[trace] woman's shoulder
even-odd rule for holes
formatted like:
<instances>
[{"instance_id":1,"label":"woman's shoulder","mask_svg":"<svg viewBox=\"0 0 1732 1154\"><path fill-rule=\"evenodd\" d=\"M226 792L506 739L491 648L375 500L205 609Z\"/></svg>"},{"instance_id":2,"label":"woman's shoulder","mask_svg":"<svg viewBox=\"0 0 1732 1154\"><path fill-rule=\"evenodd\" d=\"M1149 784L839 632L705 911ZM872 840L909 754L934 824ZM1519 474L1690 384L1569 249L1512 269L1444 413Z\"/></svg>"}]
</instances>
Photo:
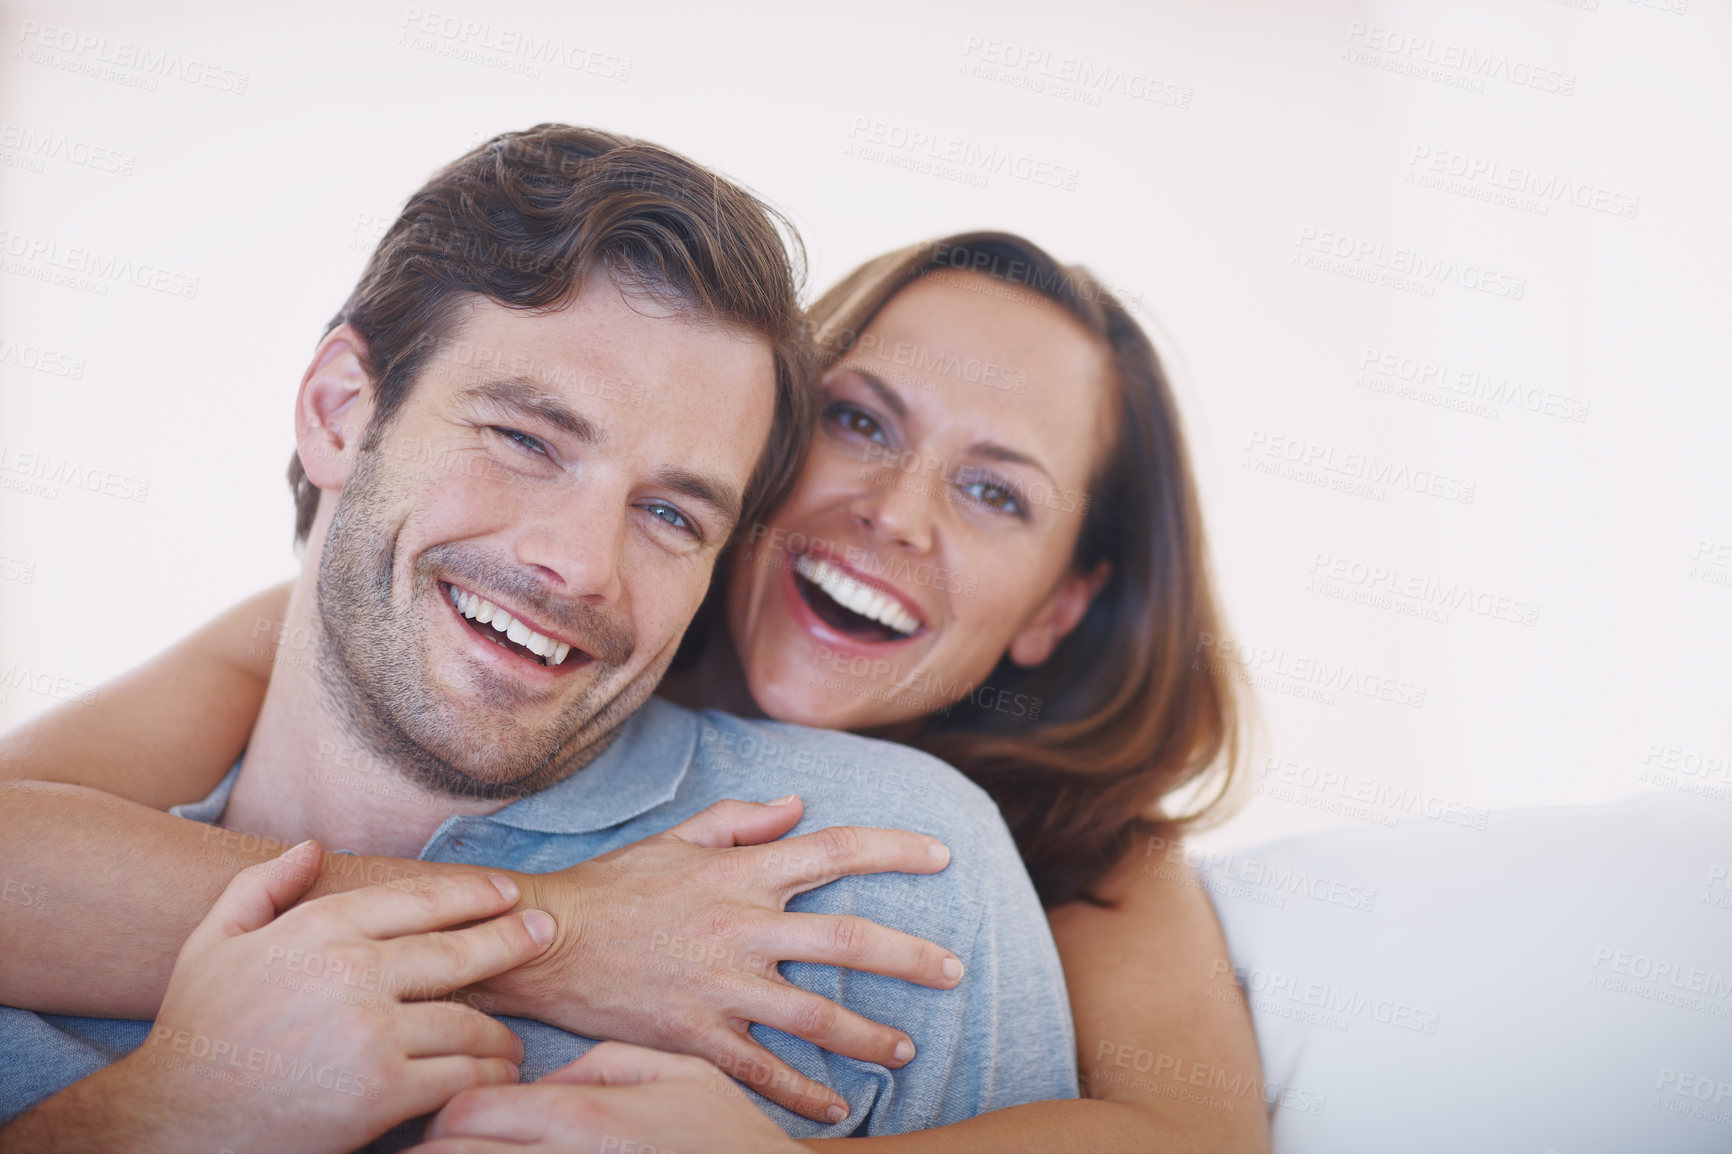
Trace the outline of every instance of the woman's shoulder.
<instances>
[{"instance_id":1,"label":"woman's shoulder","mask_svg":"<svg viewBox=\"0 0 1732 1154\"><path fill-rule=\"evenodd\" d=\"M1127 938L1170 943L1187 939L1212 942L1220 937L1220 926L1203 877L1188 865L1183 856L1169 852L1176 843L1171 836L1154 831L1134 839L1125 853L1091 890L1089 899L1069 902L1050 911L1050 920L1061 939Z\"/></svg>"}]
</instances>

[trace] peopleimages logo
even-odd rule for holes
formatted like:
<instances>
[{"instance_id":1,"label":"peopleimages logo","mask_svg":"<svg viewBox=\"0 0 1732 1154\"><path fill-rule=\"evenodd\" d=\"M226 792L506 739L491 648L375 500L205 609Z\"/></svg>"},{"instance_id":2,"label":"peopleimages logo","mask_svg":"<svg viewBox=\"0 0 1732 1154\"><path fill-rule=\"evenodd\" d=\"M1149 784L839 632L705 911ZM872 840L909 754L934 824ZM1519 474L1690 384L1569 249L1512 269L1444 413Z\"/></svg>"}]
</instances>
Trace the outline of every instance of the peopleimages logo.
<instances>
[{"instance_id":1,"label":"peopleimages logo","mask_svg":"<svg viewBox=\"0 0 1732 1154\"><path fill-rule=\"evenodd\" d=\"M26 343L0 336L0 365L12 364L24 369L73 380L82 380L86 367L85 358L32 343Z\"/></svg>"},{"instance_id":2,"label":"peopleimages logo","mask_svg":"<svg viewBox=\"0 0 1732 1154\"><path fill-rule=\"evenodd\" d=\"M1483 618L1530 626L1537 624L1539 605L1457 580L1445 581L1399 568L1319 551L1314 553L1307 590L1376 607L1447 622L1449 611L1459 609Z\"/></svg>"},{"instance_id":3,"label":"peopleimages logo","mask_svg":"<svg viewBox=\"0 0 1732 1154\"><path fill-rule=\"evenodd\" d=\"M106 296L108 284L125 284L190 300L198 296L199 279L159 265L135 261L111 252L83 246L63 246L58 240L0 229L0 255L5 258L5 271L45 281L59 274L74 279L67 287L92 288Z\"/></svg>"},{"instance_id":4,"label":"peopleimages logo","mask_svg":"<svg viewBox=\"0 0 1732 1154\"><path fill-rule=\"evenodd\" d=\"M934 129L891 122L865 116L852 118L847 154L900 167L910 167L892 162L891 157L905 157L979 179L982 188L986 178L996 175L1068 191L1075 191L1081 170L1030 155L1009 147L986 145Z\"/></svg>"},{"instance_id":5,"label":"peopleimages logo","mask_svg":"<svg viewBox=\"0 0 1732 1154\"><path fill-rule=\"evenodd\" d=\"M1352 22L1345 40L1359 50L1352 57L1354 62L1420 78L1438 80L1482 93L1487 81L1498 81L1557 95L1572 96L1576 81L1575 74L1539 65L1493 50L1483 50L1425 34L1407 32L1383 26Z\"/></svg>"},{"instance_id":6,"label":"peopleimages logo","mask_svg":"<svg viewBox=\"0 0 1732 1154\"><path fill-rule=\"evenodd\" d=\"M0 482L10 482L5 487L12 488L13 484L32 485L42 495L57 500L59 485L141 503L148 499L149 481L129 477L109 470L88 467L68 459L41 452L20 452L0 441Z\"/></svg>"},{"instance_id":7,"label":"peopleimages logo","mask_svg":"<svg viewBox=\"0 0 1732 1154\"><path fill-rule=\"evenodd\" d=\"M1400 489L1453 502L1473 504L1478 484L1433 469L1413 468L1404 463L1363 452L1341 450L1330 444L1253 428L1246 447L1247 459L1241 466L1275 476L1321 484L1342 491L1382 500L1388 489Z\"/></svg>"},{"instance_id":8,"label":"peopleimages logo","mask_svg":"<svg viewBox=\"0 0 1732 1154\"><path fill-rule=\"evenodd\" d=\"M551 35L538 35L535 31L408 5L400 25L405 31L400 46L539 79L541 65L554 65L569 71L621 82L629 81L634 61Z\"/></svg>"},{"instance_id":9,"label":"peopleimages logo","mask_svg":"<svg viewBox=\"0 0 1732 1154\"><path fill-rule=\"evenodd\" d=\"M1591 403L1573 396L1520 384L1478 368L1453 366L1439 357L1417 356L1375 347L1366 347L1358 364L1362 374L1354 384L1370 391L1410 397L1471 414L1496 419L1501 411L1519 411L1579 423L1587 421Z\"/></svg>"},{"instance_id":10,"label":"peopleimages logo","mask_svg":"<svg viewBox=\"0 0 1732 1154\"><path fill-rule=\"evenodd\" d=\"M1327 229L1301 227L1293 263L1309 268L1434 296L1436 285L1449 285L1517 302L1525 298L1526 279L1475 263L1434 256L1412 247L1386 247L1382 241Z\"/></svg>"},{"instance_id":11,"label":"peopleimages logo","mask_svg":"<svg viewBox=\"0 0 1732 1154\"><path fill-rule=\"evenodd\" d=\"M1423 708L1428 687L1363 669L1346 662L1289 653L1285 650L1239 642L1203 632L1198 636L1193 659L1194 666L1223 671L1244 683L1299 697L1333 704L1335 691L1403 706Z\"/></svg>"},{"instance_id":12,"label":"peopleimages logo","mask_svg":"<svg viewBox=\"0 0 1732 1154\"><path fill-rule=\"evenodd\" d=\"M112 41L105 35L97 35L62 26L24 20L17 39L25 46L22 57L35 63L108 80L149 91L158 91L160 79L174 80L235 95L245 95L251 74L171 51L161 50L124 40Z\"/></svg>"},{"instance_id":13,"label":"peopleimages logo","mask_svg":"<svg viewBox=\"0 0 1732 1154\"><path fill-rule=\"evenodd\" d=\"M1636 218L1640 204L1639 198L1590 183L1574 181L1527 166L1508 165L1502 161L1420 144L1414 148L1409 161L1408 183L1423 183L1427 176L1452 178L1485 193L1509 194L1515 198L1508 206L1524 208L1523 198L1532 201L1539 210L1538 215L1546 215L1550 205L1559 203L1629 219ZM1447 184L1426 185L1445 191L1460 191Z\"/></svg>"},{"instance_id":14,"label":"peopleimages logo","mask_svg":"<svg viewBox=\"0 0 1732 1154\"><path fill-rule=\"evenodd\" d=\"M152 1029L146 1054L149 1063L211 1075L228 1075L217 1080L239 1080L243 1074L284 1087L299 1083L355 1097L377 1100L382 1092L382 1080L348 1069L292 1055L159 1024Z\"/></svg>"},{"instance_id":15,"label":"peopleimages logo","mask_svg":"<svg viewBox=\"0 0 1732 1154\"><path fill-rule=\"evenodd\" d=\"M1263 766L1258 793L1295 804L1393 827L1402 817L1419 816L1442 823L1478 830L1487 829L1490 811L1406 786L1399 789L1380 781L1270 755Z\"/></svg>"},{"instance_id":16,"label":"peopleimages logo","mask_svg":"<svg viewBox=\"0 0 1732 1154\"><path fill-rule=\"evenodd\" d=\"M12 154L24 162L23 166L35 171L43 171L47 161L59 161L73 166L124 176L132 175L136 161L134 154L51 131L40 131L14 123L6 123L0 130L0 153ZM0 163L11 163L10 158L0 157Z\"/></svg>"},{"instance_id":17,"label":"peopleimages logo","mask_svg":"<svg viewBox=\"0 0 1732 1154\"><path fill-rule=\"evenodd\" d=\"M961 69L969 76L1099 107L1103 94L1114 94L1149 103L1182 110L1190 108L1193 89L1159 78L1154 70L1130 71L993 38L969 35L962 54L970 62Z\"/></svg>"}]
</instances>

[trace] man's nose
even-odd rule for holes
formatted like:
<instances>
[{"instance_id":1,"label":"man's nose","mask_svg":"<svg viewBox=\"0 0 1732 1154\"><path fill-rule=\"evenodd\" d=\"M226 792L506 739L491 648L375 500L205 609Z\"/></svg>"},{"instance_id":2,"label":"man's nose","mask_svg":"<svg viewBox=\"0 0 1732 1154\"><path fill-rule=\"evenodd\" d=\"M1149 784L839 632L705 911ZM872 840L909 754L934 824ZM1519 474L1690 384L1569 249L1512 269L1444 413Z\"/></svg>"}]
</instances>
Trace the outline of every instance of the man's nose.
<instances>
[{"instance_id":1,"label":"man's nose","mask_svg":"<svg viewBox=\"0 0 1732 1154\"><path fill-rule=\"evenodd\" d=\"M625 547L629 510L623 495L610 494L602 487L579 486L578 498L545 503L521 526L515 543L518 562L535 569L558 595L602 605L618 604L624 587L620 570Z\"/></svg>"}]
</instances>

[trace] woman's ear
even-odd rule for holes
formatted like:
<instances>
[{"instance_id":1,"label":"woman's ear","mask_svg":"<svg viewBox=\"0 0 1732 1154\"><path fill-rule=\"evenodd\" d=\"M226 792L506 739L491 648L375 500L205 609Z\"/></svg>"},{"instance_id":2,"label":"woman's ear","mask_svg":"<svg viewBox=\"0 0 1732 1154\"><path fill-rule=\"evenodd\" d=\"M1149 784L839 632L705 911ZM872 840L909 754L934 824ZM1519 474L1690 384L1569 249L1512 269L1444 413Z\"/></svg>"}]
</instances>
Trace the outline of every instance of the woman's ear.
<instances>
[{"instance_id":1,"label":"woman's ear","mask_svg":"<svg viewBox=\"0 0 1732 1154\"><path fill-rule=\"evenodd\" d=\"M341 490L353 465L359 441L373 410L372 382L364 366L366 343L356 330L345 323L332 330L317 348L297 394L295 420L299 457L308 478L321 490Z\"/></svg>"},{"instance_id":2,"label":"woman's ear","mask_svg":"<svg viewBox=\"0 0 1732 1154\"><path fill-rule=\"evenodd\" d=\"M1015 635L1008 649L1008 656L1013 663L1025 667L1038 666L1048 659L1058 644L1079 624L1093 600L1111 576L1111 565L1103 559L1088 576L1068 571L1052 595L1031 620Z\"/></svg>"}]
</instances>

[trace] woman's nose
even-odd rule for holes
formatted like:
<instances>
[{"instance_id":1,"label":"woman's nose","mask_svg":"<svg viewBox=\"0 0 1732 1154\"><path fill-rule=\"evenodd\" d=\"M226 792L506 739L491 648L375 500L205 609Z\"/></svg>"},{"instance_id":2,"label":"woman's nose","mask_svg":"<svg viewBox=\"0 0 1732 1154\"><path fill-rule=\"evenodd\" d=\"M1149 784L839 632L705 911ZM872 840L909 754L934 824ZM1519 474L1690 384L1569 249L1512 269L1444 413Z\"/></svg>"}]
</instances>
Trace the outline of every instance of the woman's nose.
<instances>
[{"instance_id":1,"label":"woman's nose","mask_svg":"<svg viewBox=\"0 0 1732 1154\"><path fill-rule=\"evenodd\" d=\"M938 487L925 477L909 477L893 469L871 478L871 487L856 497L849 508L857 523L881 546L898 546L917 553L924 553L932 547L934 522L936 517L935 502L942 500Z\"/></svg>"}]
</instances>

